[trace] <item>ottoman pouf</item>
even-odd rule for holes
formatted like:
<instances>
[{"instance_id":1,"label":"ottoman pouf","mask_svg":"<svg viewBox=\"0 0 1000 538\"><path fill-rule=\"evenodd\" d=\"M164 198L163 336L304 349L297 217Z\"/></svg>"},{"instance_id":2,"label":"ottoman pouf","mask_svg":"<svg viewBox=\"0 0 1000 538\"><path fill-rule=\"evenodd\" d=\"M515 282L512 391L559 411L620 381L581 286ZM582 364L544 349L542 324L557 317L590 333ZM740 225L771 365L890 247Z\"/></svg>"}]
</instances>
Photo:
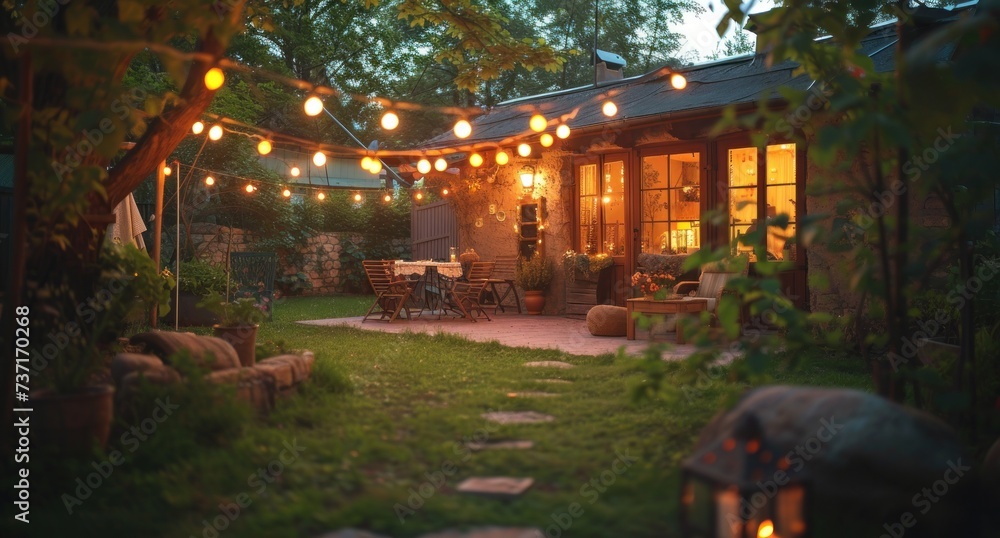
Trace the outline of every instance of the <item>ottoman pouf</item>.
<instances>
[{"instance_id":1,"label":"ottoman pouf","mask_svg":"<svg viewBox=\"0 0 1000 538\"><path fill-rule=\"evenodd\" d=\"M626 336L627 326L627 308L609 305L598 305L593 307L588 311L586 319L589 332L595 336Z\"/></svg>"}]
</instances>

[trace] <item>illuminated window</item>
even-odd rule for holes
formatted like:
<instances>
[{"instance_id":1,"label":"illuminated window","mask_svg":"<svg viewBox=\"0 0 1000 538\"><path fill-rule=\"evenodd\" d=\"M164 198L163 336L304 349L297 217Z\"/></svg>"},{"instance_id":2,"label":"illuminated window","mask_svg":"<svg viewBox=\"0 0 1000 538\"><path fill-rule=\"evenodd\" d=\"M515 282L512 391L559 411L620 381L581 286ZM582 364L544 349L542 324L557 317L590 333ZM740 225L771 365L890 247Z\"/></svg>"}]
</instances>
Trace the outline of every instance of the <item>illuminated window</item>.
<instances>
[{"instance_id":1,"label":"illuminated window","mask_svg":"<svg viewBox=\"0 0 1000 538\"><path fill-rule=\"evenodd\" d=\"M600 199L598 195L597 164L580 165L579 172L580 224L579 246L578 251L589 254L597 254L599 245Z\"/></svg>"},{"instance_id":2,"label":"illuminated window","mask_svg":"<svg viewBox=\"0 0 1000 538\"><path fill-rule=\"evenodd\" d=\"M601 165L587 164L579 166L579 238L578 251L590 254L605 253L615 256L624 256L628 237L625 219L625 160L608 160Z\"/></svg>"},{"instance_id":3,"label":"illuminated window","mask_svg":"<svg viewBox=\"0 0 1000 538\"><path fill-rule=\"evenodd\" d=\"M763 164L758 162L761 154L756 148L737 148L728 150L728 159L730 240L736 239L748 233L757 231L761 219L769 219L785 213L789 218L789 227L768 226L765 249L769 260L784 260L788 257L794 258L795 249L790 246L795 235L796 213L796 144L775 144L766 147ZM736 250L750 254L751 261L755 261L752 245L739 244ZM762 201L759 196L763 188L765 197Z\"/></svg>"},{"instance_id":4,"label":"illuminated window","mask_svg":"<svg viewBox=\"0 0 1000 538\"><path fill-rule=\"evenodd\" d=\"M640 184L640 244L641 252L661 254L688 253L700 249L700 210L701 206L700 179L700 155L696 153L648 156L642 158L642 174Z\"/></svg>"}]
</instances>

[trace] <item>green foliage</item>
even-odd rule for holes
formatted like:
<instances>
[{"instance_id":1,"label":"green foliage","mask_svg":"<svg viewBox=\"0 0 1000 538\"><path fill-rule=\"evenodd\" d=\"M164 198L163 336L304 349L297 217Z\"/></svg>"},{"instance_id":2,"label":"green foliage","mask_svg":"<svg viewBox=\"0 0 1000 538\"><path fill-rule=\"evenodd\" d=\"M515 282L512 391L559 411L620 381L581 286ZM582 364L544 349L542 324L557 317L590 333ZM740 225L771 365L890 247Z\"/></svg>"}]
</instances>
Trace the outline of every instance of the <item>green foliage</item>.
<instances>
[{"instance_id":1,"label":"green foliage","mask_svg":"<svg viewBox=\"0 0 1000 538\"><path fill-rule=\"evenodd\" d=\"M297 295L304 291L312 288L313 284L309 276L302 272L292 274L288 274L280 276L275 279L275 287L282 295L287 296Z\"/></svg>"},{"instance_id":2,"label":"green foliage","mask_svg":"<svg viewBox=\"0 0 1000 538\"><path fill-rule=\"evenodd\" d=\"M575 279L576 272L581 272L587 279L593 274L598 273L604 269L610 267L614 264L613 258L603 253L594 255L590 255L570 250L564 253L563 262L563 268L567 277L571 280Z\"/></svg>"},{"instance_id":3,"label":"green foliage","mask_svg":"<svg viewBox=\"0 0 1000 538\"><path fill-rule=\"evenodd\" d=\"M367 276L363 266L363 262L366 258L362 246L351 240L347 240L342 243L342 248L339 260L341 264L340 272L342 280L343 289L347 292L362 293L368 288Z\"/></svg>"},{"instance_id":4,"label":"green foliage","mask_svg":"<svg viewBox=\"0 0 1000 538\"><path fill-rule=\"evenodd\" d=\"M549 285L554 275L554 265L552 261L539 253L526 260L520 258L515 273L515 284L526 291L544 291Z\"/></svg>"},{"instance_id":5,"label":"green foliage","mask_svg":"<svg viewBox=\"0 0 1000 538\"><path fill-rule=\"evenodd\" d=\"M211 293L198 303L199 307L210 311L220 319L219 325L223 327L250 326L263 322L266 317L266 306L259 303L253 298L240 298L228 303L222 296L216 293Z\"/></svg>"},{"instance_id":6,"label":"green foliage","mask_svg":"<svg viewBox=\"0 0 1000 538\"><path fill-rule=\"evenodd\" d=\"M181 262L178 283L181 292L191 293L198 296L203 297L213 293L218 294L227 294L227 286L234 288L234 284L230 283L228 276L224 268L217 266L205 261L197 260Z\"/></svg>"}]
</instances>

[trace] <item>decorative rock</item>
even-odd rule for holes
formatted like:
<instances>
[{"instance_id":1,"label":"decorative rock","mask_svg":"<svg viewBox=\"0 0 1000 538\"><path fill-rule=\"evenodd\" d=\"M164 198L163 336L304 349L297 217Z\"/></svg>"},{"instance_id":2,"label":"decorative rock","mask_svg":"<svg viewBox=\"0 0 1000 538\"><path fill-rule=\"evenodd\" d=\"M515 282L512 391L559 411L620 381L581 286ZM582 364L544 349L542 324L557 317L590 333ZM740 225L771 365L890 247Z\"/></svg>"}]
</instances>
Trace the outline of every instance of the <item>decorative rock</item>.
<instances>
[{"instance_id":1,"label":"decorative rock","mask_svg":"<svg viewBox=\"0 0 1000 538\"><path fill-rule=\"evenodd\" d=\"M565 384L570 384L573 382L572 381L560 379L539 379L538 382L552 383Z\"/></svg>"},{"instance_id":2,"label":"decorative rock","mask_svg":"<svg viewBox=\"0 0 1000 538\"><path fill-rule=\"evenodd\" d=\"M900 513L915 508L914 495L948 478L948 495L942 495L931 511L918 515L922 536L966 536L965 526L975 519L967 493L975 483L971 468L972 464L953 430L932 416L894 403L874 395L854 390L780 386L770 386L748 392L733 409L719 414L704 428L692 453L694 458L725 440L741 437L739 430L757 419L764 442L769 444L774 454L787 457L791 465L784 480L805 478L810 481L811 506L823 507L825 514L852 513L852 530L859 523L870 525L875 534L883 532L882 525L890 515L897 521Z\"/></svg>"},{"instance_id":3,"label":"decorative rock","mask_svg":"<svg viewBox=\"0 0 1000 538\"><path fill-rule=\"evenodd\" d=\"M273 379L276 390L284 392L288 391L296 385L294 372L292 364L285 362L273 362L267 363L261 362L252 367L263 372L270 376Z\"/></svg>"},{"instance_id":4,"label":"decorative rock","mask_svg":"<svg viewBox=\"0 0 1000 538\"><path fill-rule=\"evenodd\" d=\"M501 424L525 424L549 422L554 420L553 416L532 411L520 412L509 412L503 411L501 412L494 412L484 413L481 415L484 419Z\"/></svg>"},{"instance_id":5,"label":"decorative rock","mask_svg":"<svg viewBox=\"0 0 1000 538\"><path fill-rule=\"evenodd\" d=\"M457 491L464 493L507 499L518 497L533 485L533 478L497 477L471 477L458 484Z\"/></svg>"},{"instance_id":6,"label":"decorative rock","mask_svg":"<svg viewBox=\"0 0 1000 538\"><path fill-rule=\"evenodd\" d=\"M178 371L168 366L162 366L141 370L132 371L123 375L116 385L116 400L118 409L126 409L138 392L143 383L159 386L165 386L180 382L182 378Z\"/></svg>"},{"instance_id":7,"label":"decorative rock","mask_svg":"<svg viewBox=\"0 0 1000 538\"><path fill-rule=\"evenodd\" d=\"M169 363L171 356L182 351L187 351L196 363L213 371L217 371L235 368L240 368L241 364L234 348L227 342L219 338L206 336L198 336L191 333L183 333L163 331L151 331L133 336L130 340L133 344L142 343L165 362Z\"/></svg>"},{"instance_id":8,"label":"decorative rock","mask_svg":"<svg viewBox=\"0 0 1000 538\"><path fill-rule=\"evenodd\" d=\"M131 372L140 372L164 367L163 363L158 357L151 355L128 353L119 353L112 359L110 368L112 377L116 385L119 385L124 377Z\"/></svg>"},{"instance_id":9,"label":"decorative rock","mask_svg":"<svg viewBox=\"0 0 1000 538\"><path fill-rule=\"evenodd\" d=\"M305 352L302 356L289 354L272 357L262 360L259 364L269 365L276 364L287 364L292 368L293 378L293 382L297 384L308 379L311 374L314 357L311 352Z\"/></svg>"},{"instance_id":10,"label":"decorative rock","mask_svg":"<svg viewBox=\"0 0 1000 538\"><path fill-rule=\"evenodd\" d=\"M451 530L423 535L419 538L545 538L545 534L540 529L534 528L514 528L494 527L473 528L466 532Z\"/></svg>"},{"instance_id":11,"label":"decorative rock","mask_svg":"<svg viewBox=\"0 0 1000 538\"><path fill-rule=\"evenodd\" d=\"M223 370L214 372L205 376L205 380L211 383L235 385L236 391L236 397L248 403L256 410L261 413L267 413L274 407L275 391L275 383L272 377L265 372L254 368L241 368L239 369Z\"/></svg>"},{"instance_id":12,"label":"decorative rock","mask_svg":"<svg viewBox=\"0 0 1000 538\"><path fill-rule=\"evenodd\" d=\"M508 397L513 398L536 398L551 397L560 396L556 393L529 391L525 392L512 392L507 394Z\"/></svg>"},{"instance_id":13,"label":"decorative rock","mask_svg":"<svg viewBox=\"0 0 1000 538\"><path fill-rule=\"evenodd\" d=\"M317 538L390 538L386 536L374 534L368 531L353 529L344 529L325 534Z\"/></svg>"},{"instance_id":14,"label":"decorative rock","mask_svg":"<svg viewBox=\"0 0 1000 538\"><path fill-rule=\"evenodd\" d=\"M626 308L610 305L598 305L591 308L588 312L586 318L587 327L591 335L617 337L626 336L628 317Z\"/></svg>"},{"instance_id":15,"label":"decorative rock","mask_svg":"<svg viewBox=\"0 0 1000 538\"><path fill-rule=\"evenodd\" d=\"M572 364L561 361L534 361L525 363L524 366L529 367L545 367L565 369L569 369L575 367Z\"/></svg>"},{"instance_id":16,"label":"decorative rock","mask_svg":"<svg viewBox=\"0 0 1000 538\"><path fill-rule=\"evenodd\" d=\"M509 440L505 441L475 442L466 443L466 447L473 451L477 451L493 449L500 450L526 450L534 447L534 442L530 440Z\"/></svg>"}]
</instances>

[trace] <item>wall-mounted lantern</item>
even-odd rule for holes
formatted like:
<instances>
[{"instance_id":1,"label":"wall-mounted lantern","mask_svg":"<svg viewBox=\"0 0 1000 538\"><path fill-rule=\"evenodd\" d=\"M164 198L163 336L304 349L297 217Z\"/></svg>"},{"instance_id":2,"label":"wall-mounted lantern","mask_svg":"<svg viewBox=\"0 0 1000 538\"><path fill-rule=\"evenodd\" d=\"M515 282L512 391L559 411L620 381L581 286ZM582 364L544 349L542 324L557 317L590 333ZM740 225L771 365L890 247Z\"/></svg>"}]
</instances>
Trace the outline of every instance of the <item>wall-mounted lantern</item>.
<instances>
[{"instance_id":1,"label":"wall-mounted lantern","mask_svg":"<svg viewBox=\"0 0 1000 538\"><path fill-rule=\"evenodd\" d=\"M778 454L763 436L763 430L756 416L748 413L734 430L732 436L716 440L687 459L682 466L680 521L682 536L691 538L803 538L807 536L806 514L807 500L807 488L800 474L790 469L790 461L786 454Z\"/></svg>"},{"instance_id":2,"label":"wall-mounted lantern","mask_svg":"<svg viewBox=\"0 0 1000 538\"><path fill-rule=\"evenodd\" d=\"M536 170L530 165L526 165L521 170L519 176L522 187L525 193L530 192L534 187Z\"/></svg>"}]
</instances>

